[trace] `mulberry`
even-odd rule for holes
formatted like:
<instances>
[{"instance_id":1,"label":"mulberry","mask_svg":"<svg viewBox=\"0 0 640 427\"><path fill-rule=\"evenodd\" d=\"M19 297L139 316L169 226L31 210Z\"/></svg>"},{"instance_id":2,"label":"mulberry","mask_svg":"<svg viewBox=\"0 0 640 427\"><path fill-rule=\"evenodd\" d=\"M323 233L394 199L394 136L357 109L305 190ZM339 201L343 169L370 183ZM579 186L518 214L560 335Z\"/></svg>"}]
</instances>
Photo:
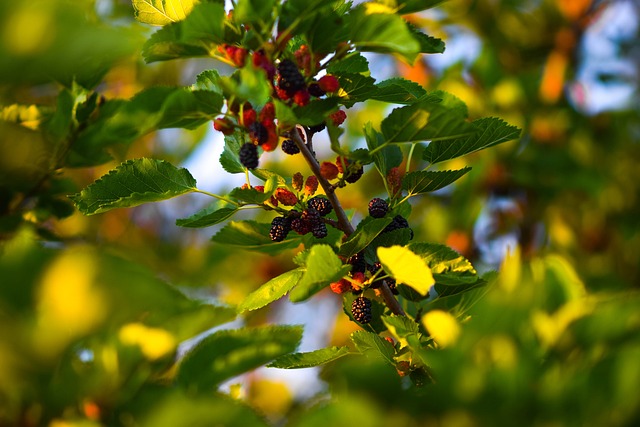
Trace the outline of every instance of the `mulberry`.
<instances>
[{"instance_id":1,"label":"mulberry","mask_svg":"<svg viewBox=\"0 0 640 427\"><path fill-rule=\"evenodd\" d=\"M311 208L316 210L321 216L325 216L332 211L332 206L329 200L324 197L316 196L307 201L307 205Z\"/></svg>"},{"instance_id":2,"label":"mulberry","mask_svg":"<svg viewBox=\"0 0 640 427\"><path fill-rule=\"evenodd\" d=\"M358 297L353 301L351 309L354 320L362 324L368 324L372 319L371 302L368 298L364 297Z\"/></svg>"},{"instance_id":3,"label":"mulberry","mask_svg":"<svg viewBox=\"0 0 640 427\"><path fill-rule=\"evenodd\" d=\"M374 198L369 202L368 206L369 216L376 218L381 218L385 216L389 208L388 203L384 200L380 198Z\"/></svg>"},{"instance_id":4,"label":"mulberry","mask_svg":"<svg viewBox=\"0 0 640 427\"><path fill-rule=\"evenodd\" d=\"M345 178L345 181L349 183L354 183L358 181L362 176L364 171L362 165L355 165L355 167L350 167Z\"/></svg>"},{"instance_id":5,"label":"mulberry","mask_svg":"<svg viewBox=\"0 0 640 427\"><path fill-rule=\"evenodd\" d=\"M246 143L239 149L239 159L241 164L248 169L252 169L257 167L259 163L258 158L258 153L257 148L254 144L250 143Z\"/></svg>"},{"instance_id":6,"label":"mulberry","mask_svg":"<svg viewBox=\"0 0 640 427\"><path fill-rule=\"evenodd\" d=\"M357 273L364 273L366 269L366 262L364 258L364 254L361 252L359 252L349 258L347 262L352 266L351 271L352 274Z\"/></svg>"},{"instance_id":7,"label":"mulberry","mask_svg":"<svg viewBox=\"0 0 640 427\"><path fill-rule=\"evenodd\" d=\"M313 83L309 85L308 90L311 96L318 97L318 98L323 96L327 93L325 91L321 89L318 83Z\"/></svg>"},{"instance_id":8,"label":"mulberry","mask_svg":"<svg viewBox=\"0 0 640 427\"><path fill-rule=\"evenodd\" d=\"M410 230L410 239L412 239L414 234L413 231L409 227L408 221L400 215L396 215L391 223L385 227L382 232L385 233L400 229L407 228Z\"/></svg>"},{"instance_id":9,"label":"mulberry","mask_svg":"<svg viewBox=\"0 0 640 427\"><path fill-rule=\"evenodd\" d=\"M333 92L337 91L340 87L339 81L335 76L329 75L325 75L319 79L318 84L323 91L328 92Z\"/></svg>"},{"instance_id":10,"label":"mulberry","mask_svg":"<svg viewBox=\"0 0 640 427\"><path fill-rule=\"evenodd\" d=\"M256 144L261 145L265 143L269 138L269 132L267 128L263 124L259 122L254 122L248 127L250 140Z\"/></svg>"},{"instance_id":11,"label":"mulberry","mask_svg":"<svg viewBox=\"0 0 640 427\"><path fill-rule=\"evenodd\" d=\"M275 192L275 196L277 200L281 203L286 206L294 206L298 201L297 196L289 190L285 188L277 188Z\"/></svg>"},{"instance_id":12,"label":"mulberry","mask_svg":"<svg viewBox=\"0 0 640 427\"><path fill-rule=\"evenodd\" d=\"M272 220L270 232L270 237L272 241L277 242L283 241L287 236L288 232L291 230L291 224L288 218L284 217L277 217Z\"/></svg>"},{"instance_id":13,"label":"mulberry","mask_svg":"<svg viewBox=\"0 0 640 427\"><path fill-rule=\"evenodd\" d=\"M311 232L315 238L321 239L327 237L328 233L328 231L325 223L321 221L319 221L311 224Z\"/></svg>"},{"instance_id":14,"label":"mulberry","mask_svg":"<svg viewBox=\"0 0 640 427\"><path fill-rule=\"evenodd\" d=\"M294 155L301 152L300 151L300 150L295 142L291 139L287 139L282 142L282 151L289 155Z\"/></svg>"},{"instance_id":15,"label":"mulberry","mask_svg":"<svg viewBox=\"0 0 640 427\"><path fill-rule=\"evenodd\" d=\"M291 97L298 91L305 87L305 80L304 78L298 69L297 65L291 60L285 59L279 63L277 67L279 78L278 87L285 92Z\"/></svg>"}]
</instances>

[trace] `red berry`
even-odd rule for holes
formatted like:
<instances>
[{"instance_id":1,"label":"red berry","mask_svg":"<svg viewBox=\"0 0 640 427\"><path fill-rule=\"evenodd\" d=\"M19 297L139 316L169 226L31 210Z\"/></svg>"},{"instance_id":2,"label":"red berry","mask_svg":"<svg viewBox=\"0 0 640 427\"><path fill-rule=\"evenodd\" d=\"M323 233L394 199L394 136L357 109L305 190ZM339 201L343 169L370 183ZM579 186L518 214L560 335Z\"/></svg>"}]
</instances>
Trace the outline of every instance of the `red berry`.
<instances>
[{"instance_id":1,"label":"red berry","mask_svg":"<svg viewBox=\"0 0 640 427\"><path fill-rule=\"evenodd\" d=\"M284 188L277 188L275 194L276 199L281 203L286 206L291 206L295 205L298 201L297 196L289 190Z\"/></svg>"},{"instance_id":2,"label":"red berry","mask_svg":"<svg viewBox=\"0 0 640 427\"><path fill-rule=\"evenodd\" d=\"M351 283L347 280L343 278L336 282L330 284L330 287L332 291L338 294L342 294L346 292L351 291Z\"/></svg>"},{"instance_id":3,"label":"red berry","mask_svg":"<svg viewBox=\"0 0 640 427\"><path fill-rule=\"evenodd\" d=\"M304 192L307 195L314 195L318 188L318 181L316 177L312 175L307 178L305 183Z\"/></svg>"},{"instance_id":4,"label":"red berry","mask_svg":"<svg viewBox=\"0 0 640 427\"><path fill-rule=\"evenodd\" d=\"M276 132L275 127L273 128L267 128L268 137L267 139L261 146L263 150L268 152L273 151L277 148L279 138Z\"/></svg>"},{"instance_id":5,"label":"red berry","mask_svg":"<svg viewBox=\"0 0 640 427\"><path fill-rule=\"evenodd\" d=\"M345 121L346 117L346 113L342 110L339 110L329 115L329 117L333 123L334 126L339 126Z\"/></svg>"},{"instance_id":6,"label":"red berry","mask_svg":"<svg viewBox=\"0 0 640 427\"><path fill-rule=\"evenodd\" d=\"M273 103L271 102L267 102L264 106L260 112L259 116L259 120L262 122L268 121L272 122L275 118L275 107Z\"/></svg>"},{"instance_id":7,"label":"red berry","mask_svg":"<svg viewBox=\"0 0 640 427\"><path fill-rule=\"evenodd\" d=\"M294 189L298 191L302 190L303 186L303 175L299 172L297 172L293 175L292 180L292 185Z\"/></svg>"},{"instance_id":8,"label":"red berry","mask_svg":"<svg viewBox=\"0 0 640 427\"><path fill-rule=\"evenodd\" d=\"M345 168L348 167L349 163L350 163L349 160L341 156L338 156L335 163L338 169L339 173L344 173Z\"/></svg>"},{"instance_id":9,"label":"red berry","mask_svg":"<svg viewBox=\"0 0 640 427\"><path fill-rule=\"evenodd\" d=\"M325 75L318 80L318 84L323 91L328 92L334 92L336 91L341 87L337 78L331 75Z\"/></svg>"},{"instance_id":10,"label":"red berry","mask_svg":"<svg viewBox=\"0 0 640 427\"><path fill-rule=\"evenodd\" d=\"M324 161L320 166L320 170L321 174L325 179L330 180L337 178L338 174L339 174L338 167L334 164L330 162Z\"/></svg>"},{"instance_id":11,"label":"red berry","mask_svg":"<svg viewBox=\"0 0 640 427\"><path fill-rule=\"evenodd\" d=\"M227 118L222 117L224 118L217 118L213 121L213 125L214 129L221 132L225 135L229 135L233 133L234 131L233 123Z\"/></svg>"},{"instance_id":12,"label":"red berry","mask_svg":"<svg viewBox=\"0 0 640 427\"><path fill-rule=\"evenodd\" d=\"M308 104L310 100L310 95L308 91L309 90L304 89L300 90L295 93L293 99L295 104L299 106L304 106Z\"/></svg>"},{"instance_id":13,"label":"red berry","mask_svg":"<svg viewBox=\"0 0 640 427\"><path fill-rule=\"evenodd\" d=\"M248 127L252 125L256 121L257 115L256 111L253 109L244 109L243 112L241 123L243 126Z\"/></svg>"}]
</instances>

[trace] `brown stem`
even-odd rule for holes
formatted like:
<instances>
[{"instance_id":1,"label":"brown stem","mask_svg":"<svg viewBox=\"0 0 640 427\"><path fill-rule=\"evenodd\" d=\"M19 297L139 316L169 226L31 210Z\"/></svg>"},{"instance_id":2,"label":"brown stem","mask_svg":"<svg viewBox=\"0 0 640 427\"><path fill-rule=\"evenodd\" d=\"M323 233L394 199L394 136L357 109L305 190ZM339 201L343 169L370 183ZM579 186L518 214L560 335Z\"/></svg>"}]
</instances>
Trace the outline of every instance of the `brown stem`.
<instances>
[{"instance_id":1,"label":"brown stem","mask_svg":"<svg viewBox=\"0 0 640 427\"><path fill-rule=\"evenodd\" d=\"M315 176L322 187L333 208L336 213L338 221L338 228L348 236L354 232L354 229L350 222L335 193L333 186L321 175L320 166L313 154L301 138L297 131L292 131L291 135L296 144L305 158ZM311 139L311 135L307 135L307 139Z\"/></svg>"},{"instance_id":2,"label":"brown stem","mask_svg":"<svg viewBox=\"0 0 640 427\"><path fill-rule=\"evenodd\" d=\"M402 316L406 316L406 314L393 294L385 281L384 280L379 289L382 297L389 308L394 314Z\"/></svg>"},{"instance_id":3,"label":"brown stem","mask_svg":"<svg viewBox=\"0 0 640 427\"><path fill-rule=\"evenodd\" d=\"M307 132L308 145L302 140L298 132L294 130L291 134L296 144L305 158L315 176L322 187L333 208L336 213L338 220L337 227L348 236L354 232L354 228L350 222L335 193L335 187L330 183L321 175L320 166L310 148L312 135ZM379 289L386 304L392 312L397 315L406 316L405 312L396 299L387 284L384 281Z\"/></svg>"}]
</instances>

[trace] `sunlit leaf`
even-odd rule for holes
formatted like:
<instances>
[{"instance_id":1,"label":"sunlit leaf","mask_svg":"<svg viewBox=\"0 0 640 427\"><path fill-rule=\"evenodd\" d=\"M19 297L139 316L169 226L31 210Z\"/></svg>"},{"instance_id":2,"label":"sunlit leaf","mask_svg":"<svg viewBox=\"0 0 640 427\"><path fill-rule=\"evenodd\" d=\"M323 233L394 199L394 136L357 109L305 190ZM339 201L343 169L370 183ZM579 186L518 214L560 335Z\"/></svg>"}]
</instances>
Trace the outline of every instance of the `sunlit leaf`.
<instances>
[{"instance_id":1,"label":"sunlit leaf","mask_svg":"<svg viewBox=\"0 0 640 427\"><path fill-rule=\"evenodd\" d=\"M134 10L136 19L141 22L153 25L164 25L182 20L188 15L198 0L132 0Z\"/></svg>"},{"instance_id":2,"label":"sunlit leaf","mask_svg":"<svg viewBox=\"0 0 640 427\"><path fill-rule=\"evenodd\" d=\"M294 369L307 368L321 365L338 359L350 353L348 347L334 347L324 348L310 352L289 354L278 358L266 366L269 367L284 369Z\"/></svg>"},{"instance_id":3,"label":"sunlit leaf","mask_svg":"<svg viewBox=\"0 0 640 427\"><path fill-rule=\"evenodd\" d=\"M393 366L395 366L393 359L395 353L393 345L376 334L368 331L360 330L351 334L350 338L356 347L360 352L368 357L376 358L380 358Z\"/></svg>"},{"instance_id":4,"label":"sunlit leaf","mask_svg":"<svg viewBox=\"0 0 640 427\"><path fill-rule=\"evenodd\" d=\"M407 248L400 246L393 246L388 248L380 247L377 250L378 257L386 272L395 278L398 283L403 283L411 287L423 295L427 294L430 288L435 282L431 270L426 264L422 258Z\"/></svg>"},{"instance_id":5,"label":"sunlit leaf","mask_svg":"<svg viewBox=\"0 0 640 427\"><path fill-rule=\"evenodd\" d=\"M302 269L294 269L280 275L270 280L248 295L237 309L239 313L259 309L280 298L290 291L300 280L304 272Z\"/></svg>"},{"instance_id":6,"label":"sunlit leaf","mask_svg":"<svg viewBox=\"0 0 640 427\"><path fill-rule=\"evenodd\" d=\"M402 182L402 188L407 191L410 195L416 195L435 191L445 187L454 182L471 170L470 166L459 170L433 171L418 171L409 173L404 176Z\"/></svg>"},{"instance_id":7,"label":"sunlit leaf","mask_svg":"<svg viewBox=\"0 0 640 427\"><path fill-rule=\"evenodd\" d=\"M330 246L325 244L317 244L312 247L306 260L306 270L297 287L290 292L290 300L293 302L300 302L309 298L331 283L344 276L350 270L350 266L343 266L342 262Z\"/></svg>"},{"instance_id":8,"label":"sunlit leaf","mask_svg":"<svg viewBox=\"0 0 640 427\"><path fill-rule=\"evenodd\" d=\"M441 310L431 310L422 317L422 323L428 331L431 336L438 344L442 348L452 345L457 341L461 331L460 326L455 318L448 312Z\"/></svg>"},{"instance_id":9,"label":"sunlit leaf","mask_svg":"<svg viewBox=\"0 0 640 427\"><path fill-rule=\"evenodd\" d=\"M192 228L199 228L206 227L220 223L232 216L237 212L237 208L224 207L220 208L215 205L211 205L199 211L187 218L175 220L177 226Z\"/></svg>"},{"instance_id":10,"label":"sunlit leaf","mask_svg":"<svg viewBox=\"0 0 640 427\"><path fill-rule=\"evenodd\" d=\"M154 159L143 158L125 162L78 193L70 197L75 203L79 210L86 215L91 215L117 208L137 206L144 203L160 201L191 192L195 190L196 181L186 169L176 167L167 162Z\"/></svg>"},{"instance_id":11,"label":"sunlit leaf","mask_svg":"<svg viewBox=\"0 0 640 427\"><path fill-rule=\"evenodd\" d=\"M472 126L477 130L465 136L451 140L442 141L432 140L423 152L423 159L431 163L435 163L455 158L497 145L504 142L518 138L521 130L516 127L508 124L502 120L494 117L489 117L476 120L472 122Z\"/></svg>"}]
</instances>

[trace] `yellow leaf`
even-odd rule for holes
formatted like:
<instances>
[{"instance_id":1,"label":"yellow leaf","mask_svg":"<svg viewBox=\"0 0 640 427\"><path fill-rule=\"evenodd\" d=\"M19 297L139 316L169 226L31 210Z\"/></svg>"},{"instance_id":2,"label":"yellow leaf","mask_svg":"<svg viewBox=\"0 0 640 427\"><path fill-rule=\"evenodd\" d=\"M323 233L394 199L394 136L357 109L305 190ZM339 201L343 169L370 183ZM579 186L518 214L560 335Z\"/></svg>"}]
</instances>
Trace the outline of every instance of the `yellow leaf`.
<instances>
[{"instance_id":1,"label":"yellow leaf","mask_svg":"<svg viewBox=\"0 0 640 427\"><path fill-rule=\"evenodd\" d=\"M442 310L431 310L422 317L422 322L425 327L433 339L437 342L440 347L446 347L456 342L457 339L460 333L460 327L456 319L449 313Z\"/></svg>"},{"instance_id":2,"label":"yellow leaf","mask_svg":"<svg viewBox=\"0 0 640 427\"><path fill-rule=\"evenodd\" d=\"M378 258L383 265L385 270L396 279L397 283L403 283L413 288L422 295L426 295L431 287L435 282L431 270L426 264L422 258L407 248L400 246L393 246L391 247L379 247L377 251Z\"/></svg>"},{"instance_id":3,"label":"yellow leaf","mask_svg":"<svg viewBox=\"0 0 640 427\"><path fill-rule=\"evenodd\" d=\"M156 360L166 355L174 350L177 345L175 338L168 332L162 329L148 327L140 323L131 323L122 327L119 332L120 341L124 344L129 345L137 345L145 356L150 360Z\"/></svg>"},{"instance_id":4,"label":"yellow leaf","mask_svg":"<svg viewBox=\"0 0 640 427\"><path fill-rule=\"evenodd\" d=\"M157 25L161 26L182 20L189 14L198 0L132 0L136 19L141 22L153 25Z\"/></svg>"}]
</instances>

